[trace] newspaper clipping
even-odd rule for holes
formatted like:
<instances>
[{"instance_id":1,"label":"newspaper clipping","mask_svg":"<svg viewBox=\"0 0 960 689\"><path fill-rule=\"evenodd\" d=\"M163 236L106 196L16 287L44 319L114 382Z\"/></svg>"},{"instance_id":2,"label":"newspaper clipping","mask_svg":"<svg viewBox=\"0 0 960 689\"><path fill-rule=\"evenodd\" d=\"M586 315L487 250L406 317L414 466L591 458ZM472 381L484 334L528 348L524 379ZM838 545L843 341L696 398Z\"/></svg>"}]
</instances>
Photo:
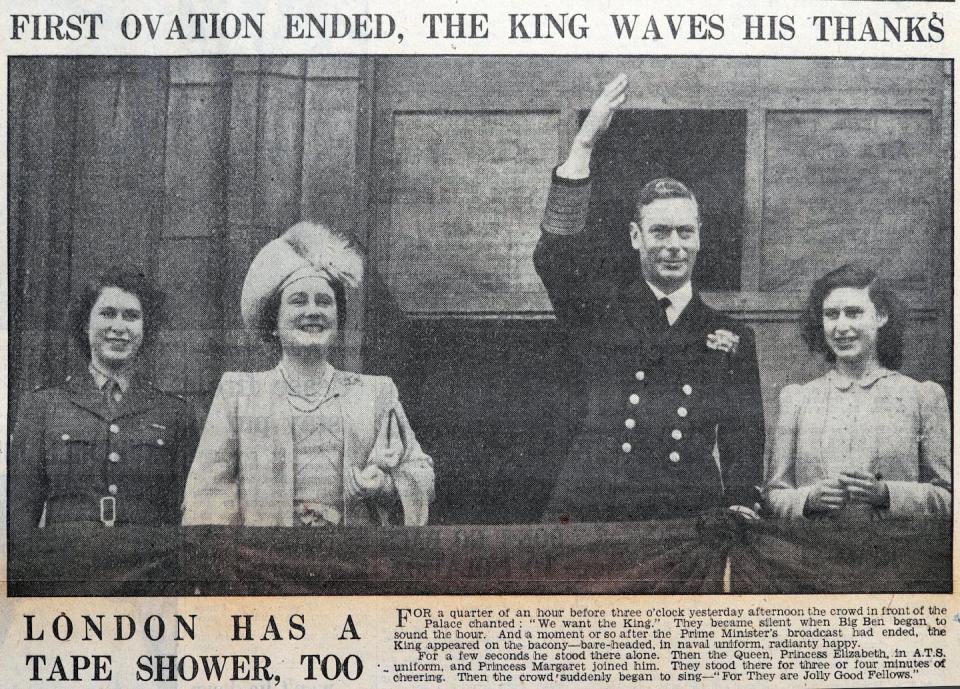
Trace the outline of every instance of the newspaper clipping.
<instances>
[{"instance_id":1,"label":"newspaper clipping","mask_svg":"<svg viewBox=\"0 0 960 689\"><path fill-rule=\"evenodd\" d=\"M33 2L9 0L0 11L6 220L2 376L5 382L0 683L3 687L529 687L948 686L960 676L960 609L954 560L954 74L960 16L953 0L705 0L455 1Z\"/></svg>"}]
</instances>

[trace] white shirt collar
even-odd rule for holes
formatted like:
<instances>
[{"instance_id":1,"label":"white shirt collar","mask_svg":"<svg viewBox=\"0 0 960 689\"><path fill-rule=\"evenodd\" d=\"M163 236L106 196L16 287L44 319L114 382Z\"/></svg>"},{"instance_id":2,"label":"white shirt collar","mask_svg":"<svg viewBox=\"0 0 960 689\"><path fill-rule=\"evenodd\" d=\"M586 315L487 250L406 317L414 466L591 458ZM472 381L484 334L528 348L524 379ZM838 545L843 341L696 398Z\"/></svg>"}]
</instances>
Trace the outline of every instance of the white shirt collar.
<instances>
[{"instance_id":1,"label":"white shirt collar","mask_svg":"<svg viewBox=\"0 0 960 689\"><path fill-rule=\"evenodd\" d=\"M664 293L651 283L647 283L657 300L666 297L670 300L671 304L665 311L669 325L673 325L679 317L682 312L690 302L693 296L692 283L688 281L679 288L670 294Z\"/></svg>"}]
</instances>

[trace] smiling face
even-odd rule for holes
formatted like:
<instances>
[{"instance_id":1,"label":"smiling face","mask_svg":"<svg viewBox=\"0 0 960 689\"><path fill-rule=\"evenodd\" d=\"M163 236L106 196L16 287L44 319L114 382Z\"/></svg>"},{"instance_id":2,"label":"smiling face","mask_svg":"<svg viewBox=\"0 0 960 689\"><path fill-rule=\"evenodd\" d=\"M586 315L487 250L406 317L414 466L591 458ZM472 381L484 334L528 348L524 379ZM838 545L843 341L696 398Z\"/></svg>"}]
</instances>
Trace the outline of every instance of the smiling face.
<instances>
[{"instance_id":1,"label":"smiling face","mask_svg":"<svg viewBox=\"0 0 960 689\"><path fill-rule=\"evenodd\" d=\"M641 271L644 279L665 293L670 294L690 280L700 246L698 206L691 198L659 198L642 207L639 226L636 222L631 223L631 245L640 253Z\"/></svg>"},{"instance_id":2,"label":"smiling face","mask_svg":"<svg viewBox=\"0 0 960 689\"><path fill-rule=\"evenodd\" d=\"M135 360L142 346L144 337L144 315L140 299L137 295L113 286L107 286L102 288L91 310L87 327L87 332L92 363L98 368L108 370L118 370L128 368Z\"/></svg>"},{"instance_id":3,"label":"smiling face","mask_svg":"<svg viewBox=\"0 0 960 689\"><path fill-rule=\"evenodd\" d=\"M337 307L335 293L330 283L322 276L310 276L296 280L285 287L281 295L277 323L277 335L284 352L292 353L305 350L312 350L324 352L330 347L337 333Z\"/></svg>"},{"instance_id":4,"label":"smiling face","mask_svg":"<svg viewBox=\"0 0 960 689\"><path fill-rule=\"evenodd\" d=\"M868 288L838 287L828 293L823 304L822 314L824 339L838 361L853 362L869 362L877 359L877 342L879 331L888 321L887 315L879 313L870 298Z\"/></svg>"}]
</instances>

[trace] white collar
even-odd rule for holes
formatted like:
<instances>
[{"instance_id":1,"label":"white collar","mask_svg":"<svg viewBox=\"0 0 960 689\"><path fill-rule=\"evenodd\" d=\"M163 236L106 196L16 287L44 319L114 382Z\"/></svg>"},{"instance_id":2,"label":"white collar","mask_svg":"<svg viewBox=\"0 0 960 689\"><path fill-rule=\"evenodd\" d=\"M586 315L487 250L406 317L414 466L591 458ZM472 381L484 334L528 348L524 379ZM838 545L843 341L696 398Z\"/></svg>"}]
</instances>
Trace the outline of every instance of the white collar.
<instances>
[{"instance_id":1,"label":"white collar","mask_svg":"<svg viewBox=\"0 0 960 689\"><path fill-rule=\"evenodd\" d=\"M688 280L679 288L670 294L666 294L649 282L647 283L657 300L667 297L670 301L670 305L665 311L669 324L673 325L682 312L690 302L693 296L692 283Z\"/></svg>"},{"instance_id":2,"label":"white collar","mask_svg":"<svg viewBox=\"0 0 960 689\"><path fill-rule=\"evenodd\" d=\"M858 379L850 378L841 373L835 368L831 368L827 375L827 377L837 389L843 391L851 389L854 383L865 389L869 388L880 379L892 375L897 372L885 368L881 366L879 366L863 373Z\"/></svg>"}]
</instances>

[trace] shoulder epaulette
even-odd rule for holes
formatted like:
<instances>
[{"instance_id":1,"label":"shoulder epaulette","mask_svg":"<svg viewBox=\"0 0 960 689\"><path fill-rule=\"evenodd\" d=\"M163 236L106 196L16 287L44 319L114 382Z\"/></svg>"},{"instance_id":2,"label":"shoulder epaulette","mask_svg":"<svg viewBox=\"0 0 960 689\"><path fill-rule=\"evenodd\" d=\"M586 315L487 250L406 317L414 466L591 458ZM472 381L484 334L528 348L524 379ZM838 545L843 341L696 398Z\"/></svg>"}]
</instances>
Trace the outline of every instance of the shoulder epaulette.
<instances>
[{"instance_id":1,"label":"shoulder epaulette","mask_svg":"<svg viewBox=\"0 0 960 689\"><path fill-rule=\"evenodd\" d=\"M50 389L64 385L68 383L72 380L73 376L68 374L60 383L55 385L51 384L43 383L39 384L32 388L32 392L38 392L43 390Z\"/></svg>"}]
</instances>

